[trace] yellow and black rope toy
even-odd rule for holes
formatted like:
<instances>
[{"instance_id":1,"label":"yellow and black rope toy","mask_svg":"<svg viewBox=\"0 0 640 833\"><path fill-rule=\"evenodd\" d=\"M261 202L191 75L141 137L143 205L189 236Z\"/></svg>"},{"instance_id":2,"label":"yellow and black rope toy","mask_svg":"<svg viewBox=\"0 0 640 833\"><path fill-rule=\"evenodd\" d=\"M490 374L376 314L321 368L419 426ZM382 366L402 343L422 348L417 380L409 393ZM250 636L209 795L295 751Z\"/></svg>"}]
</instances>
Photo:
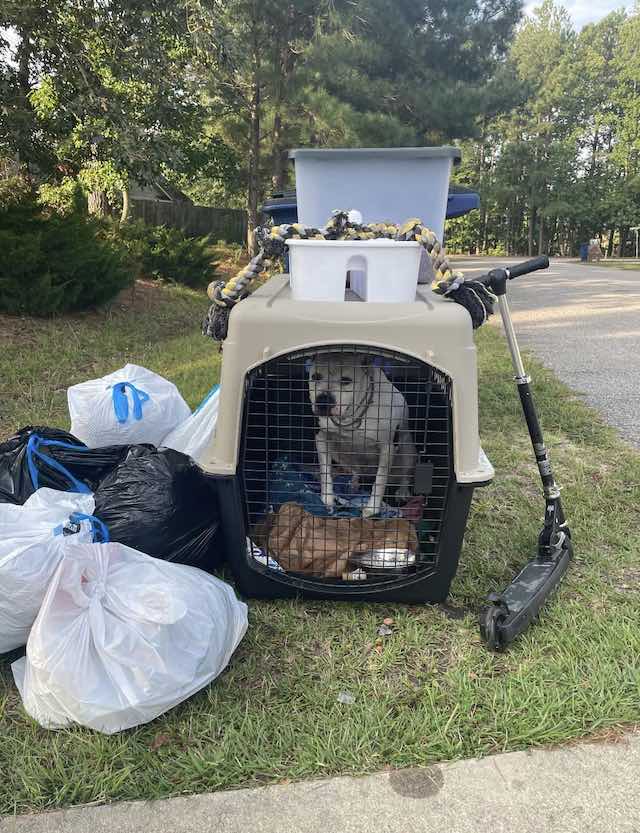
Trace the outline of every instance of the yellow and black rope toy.
<instances>
[{"instance_id":1,"label":"yellow and black rope toy","mask_svg":"<svg viewBox=\"0 0 640 833\"><path fill-rule=\"evenodd\" d=\"M417 219L410 219L401 226L385 223L359 224L349 219L349 212L336 210L323 229L307 227L299 223L259 228L256 232L260 251L240 272L227 282L221 281L211 282L207 291L212 303L203 324L203 334L221 342L226 338L230 311L236 303L248 295L251 283L274 262L284 257L286 239L349 240L389 239L399 241L414 241L420 243L430 256L435 274L432 289L465 307L470 313L474 329L483 324L492 313L495 296L482 284L476 281L464 279L463 273L452 268L435 234Z\"/></svg>"}]
</instances>

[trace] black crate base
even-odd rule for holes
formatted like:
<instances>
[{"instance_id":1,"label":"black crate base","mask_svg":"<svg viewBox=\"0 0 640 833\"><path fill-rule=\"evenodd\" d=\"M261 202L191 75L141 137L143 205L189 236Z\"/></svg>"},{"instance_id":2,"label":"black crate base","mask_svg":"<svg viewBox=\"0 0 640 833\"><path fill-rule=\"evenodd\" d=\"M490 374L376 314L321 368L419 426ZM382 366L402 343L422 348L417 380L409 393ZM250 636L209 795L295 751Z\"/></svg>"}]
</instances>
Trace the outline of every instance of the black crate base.
<instances>
[{"instance_id":1,"label":"black crate base","mask_svg":"<svg viewBox=\"0 0 640 833\"><path fill-rule=\"evenodd\" d=\"M456 572L474 486L451 482L439 545L437 565L432 570L424 569L412 574L399 574L382 578L380 570L374 579L362 581L346 581L309 577L277 571L261 565L247 551L248 532L245 526L242 491L237 477L215 477L214 481L218 499L221 521L219 544L223 550L224 558L232 573L238 590L244 597L268 599L303 597L313 599L324 599L360 601L387 601L405 603L436 603L446 601L451 582Z\"/></svg>"}]
</instances>

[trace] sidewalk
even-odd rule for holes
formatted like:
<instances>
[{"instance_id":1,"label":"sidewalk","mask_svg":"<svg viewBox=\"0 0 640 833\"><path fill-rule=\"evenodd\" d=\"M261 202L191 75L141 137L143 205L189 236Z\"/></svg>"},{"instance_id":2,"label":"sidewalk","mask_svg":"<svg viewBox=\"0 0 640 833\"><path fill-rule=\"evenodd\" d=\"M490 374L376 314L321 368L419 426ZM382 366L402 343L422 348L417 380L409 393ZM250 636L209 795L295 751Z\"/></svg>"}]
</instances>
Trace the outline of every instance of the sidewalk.
<instances>
[{"instance_id":1,"label":"sidewalk","mask_svg":"<svg viewBox=\"0 0 640 833\"><path fill-rule=\"evenodd\" d=\"M136 802L76 809L35 816L0 819L0 833L414 833L553 833L640 833L640 734L632 734L614 743L583 743L550 750L510 753L479 760L471 760L357 778L339 778L146 802Z\"/></svg>"}]
</instances>

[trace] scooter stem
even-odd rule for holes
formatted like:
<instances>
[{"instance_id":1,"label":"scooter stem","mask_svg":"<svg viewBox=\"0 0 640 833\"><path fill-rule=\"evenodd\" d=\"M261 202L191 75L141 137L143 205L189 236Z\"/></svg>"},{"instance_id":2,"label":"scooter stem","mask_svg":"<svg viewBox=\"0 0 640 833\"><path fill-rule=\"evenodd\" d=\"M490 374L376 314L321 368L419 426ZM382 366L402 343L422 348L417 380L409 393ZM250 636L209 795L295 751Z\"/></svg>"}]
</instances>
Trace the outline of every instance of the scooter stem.
<instances>
[{"instance_id":1,"label":"scooter stem","mask_svg":"<svg viewBox=\"0 0 640 833\"><path fill-rule=\"evenodd\" d=\"M510 310L506 294L498 296L498 304L506 337L514 368L516 381L523 379L528 379L523 364L516 336L511 317Z\"/></svg>"},{"instance_id":2,"label":"scooter stem","mask_svg":"<svg viewBox=\"0 0 640 833\"><path fill-rule=\"evenodd\" d=\"M498 304L515 373L515 380L518 390L526 423L528 428L542 483L545 498L551 500L558 500L560 493L552 473L551 465L533 400L530 384L531 380L525 371L515 333L506 294L498 295Z\"/></svg>"}]
</instances>

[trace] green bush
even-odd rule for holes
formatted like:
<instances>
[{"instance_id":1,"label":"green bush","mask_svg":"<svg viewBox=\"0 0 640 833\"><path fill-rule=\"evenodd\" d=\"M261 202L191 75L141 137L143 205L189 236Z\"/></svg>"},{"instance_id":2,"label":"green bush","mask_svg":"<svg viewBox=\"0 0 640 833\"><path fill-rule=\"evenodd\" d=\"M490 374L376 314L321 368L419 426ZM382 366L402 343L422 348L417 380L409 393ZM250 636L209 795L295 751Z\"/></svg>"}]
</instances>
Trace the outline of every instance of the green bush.
<instances>
[{"instance_id":1,"label":"green bush","mask_svg":"<svg viewBox=\"0 0 640 833\"><path fill-rule=\"evenodd\" d=\"M19 205L22 202L31 198L31 188L28 182L24 176L19 174L6 177L0 175L0 211Z\"/></svg>"},{"instance_id":2,"label":"green bush","mask_svg":"<svg viewBox=\"0 0 640 833\"><path fill-rule=\"evenodd\" d=\"M127 223L114 228L113 234L120 243L125 246L130 256L137 263L139 275L186 285L195 288L204 286L212 280L215 274L215 265L212 258L210 237L190 238L178 229L161 226L147 226L141 221Z\"/></svg>"},{"instance_id":3,"label":"green bush","mask_svg":"<svg viewBox=\"0 0 640 833\"><path fill-rule=\"evenodd\" d=\"M61 183L56 184L46 183L42 184L39 189L39 201L44 207L52 209L61 214L77 213L87 215L87 197L79 181L72 177L64 177Z\"/></svg>"},{"instance_id":4,"label":"green bush","mask_svg":"<svg viewBox=\"0 0 640 833\"><path fill-rule=\"evenodd\" d=\"M55 213L45 213L32 196L17 203L0 208L0 310L14 314L46 315L89 308L109 301L122 289L132 282L132 274L127 262L126 253L112 241L105 239L100 224L77 213L62 215Z\"/></svg>"},{"instance_id":5,"label":"green bush","mask_svg":"<svg viewBox=\"0 0 640 833\"><path fill-rule=\"evenodd\" d=\"M145 277L145 264L148 259L151 243L148 232L152 229L140 221L132 221L122 224L111 218L105 218L103 222L106 237L125 252L133 272L136 278Z\"/></svg>"}]
</instances>

